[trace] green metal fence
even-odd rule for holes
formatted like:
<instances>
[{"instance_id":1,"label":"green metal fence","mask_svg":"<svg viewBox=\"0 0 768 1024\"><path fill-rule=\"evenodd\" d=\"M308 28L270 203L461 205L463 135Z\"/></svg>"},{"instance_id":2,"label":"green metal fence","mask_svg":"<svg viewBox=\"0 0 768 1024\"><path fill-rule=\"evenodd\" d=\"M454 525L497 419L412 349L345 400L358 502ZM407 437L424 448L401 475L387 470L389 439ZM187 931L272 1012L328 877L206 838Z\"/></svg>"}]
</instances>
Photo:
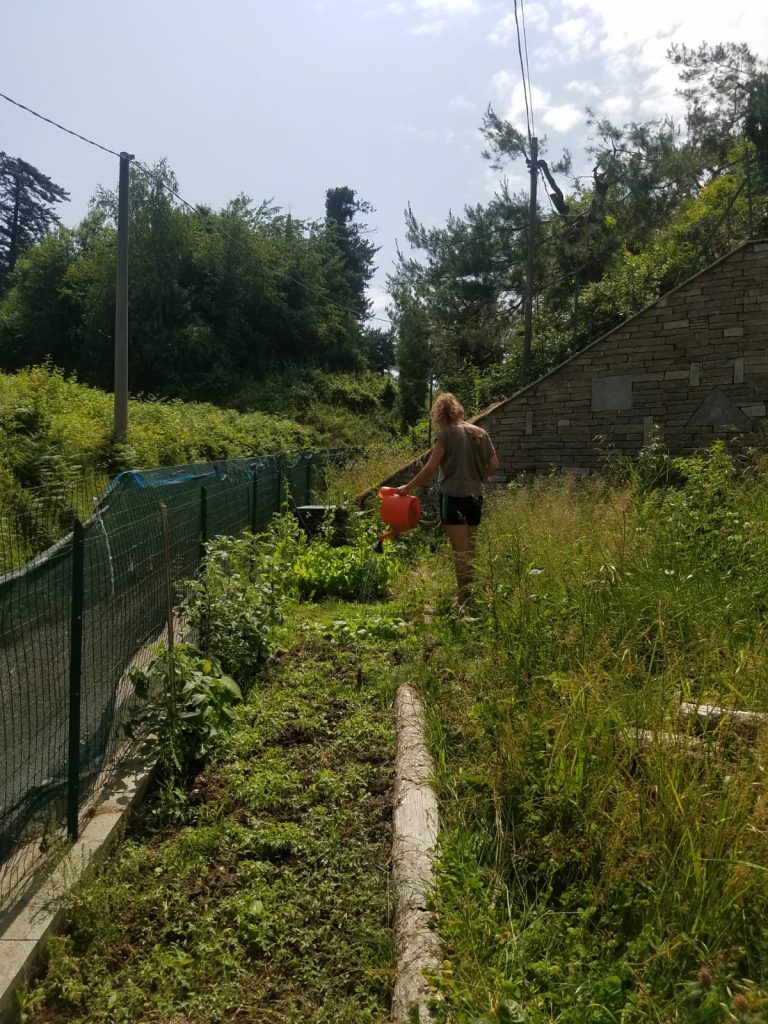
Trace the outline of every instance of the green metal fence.
<instances>
[{"instance_id":1,"label":"green metal fence","mask_svg":"<svg viewBox=\"0 0 768 1024\"><path fill-rule=\"evenodd\" d=\"M0 576L0 771L0 902L7 910L47 852L59 843L68 822L70 836L76 833L81 813L131 753L122 728L133 712L135 698L126 671L147 657L146 645L161 635L167 616L164 572L161 504L167 509L173 577L177 582L195 575L207 538L263 529L285 500L294 505L308 504L322 490L327 466L349 454L334 450L295 457L272 456L189 465L118 475L92 504L92 514L82 522L73 518L69 534L20 568ZM15 520L13 510L0 508L0 545L10 550L27 520ZM41 495L39 517L45 517L46 499Z\"/></svg>"}]
</instances>

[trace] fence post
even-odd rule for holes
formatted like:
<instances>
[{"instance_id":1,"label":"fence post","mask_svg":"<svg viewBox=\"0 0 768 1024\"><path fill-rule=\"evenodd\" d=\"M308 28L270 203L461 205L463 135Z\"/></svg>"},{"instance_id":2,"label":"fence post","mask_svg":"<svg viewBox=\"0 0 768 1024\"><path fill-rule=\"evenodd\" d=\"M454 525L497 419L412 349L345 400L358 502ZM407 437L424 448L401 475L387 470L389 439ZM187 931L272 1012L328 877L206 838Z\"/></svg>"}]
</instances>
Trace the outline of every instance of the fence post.
<instances>
[{"instance_id":1,"label":"fence post","mask_svg":"<svg viewBox=\"0 0 768 1024\"><path fill-rule=\"evenodd\" d=\"M205 487L201 485L200 498L200 533L199 556L199 564L202 566L205 554L205 545L208 539L207 516L207 492Z\"/></svg>"},{"instance_id":2,"label":"fence post","mask_svg":"<svg viewBox=\"0 0 768 1024\"><path fill-rule=\"evenodd\" d=\"M252 494L251 527L251 532L255 534L257 530L257 525L258 481L258 467L253 467Z\"/></svg>"},{"instance_id":3,"label":"fence post","mask_svg":"<svg viewBox=\"0 0 768 1024\"><path fill-rule=\"evenodd\" d=\"M68 836L73 843L77 840L79 829L80 736L81 716L81 691L84 583L84 533L82 523L76 519L73 528L71 590L71 614L69 680L69 721L67 807L66 812Z\"/></svg>"},{"instance_id":4,"label":"fence post","mask_svg":"<svg viewBox=\"0 0 768 1024\"><path fill-rule=\"evenodd\" d=\"M312 486L313 453L308 456L307 466L306 487L306 492L304 504L308 504L311 502Z\"/></svg>"},{"instance_id":5,"label":"fence post","mask_svg":"<svg viewBox=\"0 0 768 1024\"><path fill-rule=\"evenodd\" d=\"M276 505L275 512L278 513L281 511L282 503L283 470L283 458L280 454L277 458L277 472Z\"/></svg>"}]
</instances>

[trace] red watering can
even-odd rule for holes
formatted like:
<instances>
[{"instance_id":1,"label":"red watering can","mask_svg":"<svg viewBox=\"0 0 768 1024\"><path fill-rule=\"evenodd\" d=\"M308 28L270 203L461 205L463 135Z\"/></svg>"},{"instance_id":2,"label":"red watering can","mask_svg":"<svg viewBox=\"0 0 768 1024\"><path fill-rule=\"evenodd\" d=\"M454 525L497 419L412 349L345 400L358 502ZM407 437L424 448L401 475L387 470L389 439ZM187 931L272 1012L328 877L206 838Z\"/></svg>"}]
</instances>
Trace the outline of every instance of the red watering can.
<instances>
[{"instance_id":1,"label":"red watering can","mask_svg":"<svg viewBox=\"0 0 768 1024\"><path fill-rule=\"evenodd\" d=\"M391 529L380 536L374 549L380 554L383 550L383 540L392 538L417 526L421 510L421 503L419 499L409 494L402 495L397 493L397 488L385 486L378 491L381 501L380 514L382 519Z\"/></svg>"}]
</instances>

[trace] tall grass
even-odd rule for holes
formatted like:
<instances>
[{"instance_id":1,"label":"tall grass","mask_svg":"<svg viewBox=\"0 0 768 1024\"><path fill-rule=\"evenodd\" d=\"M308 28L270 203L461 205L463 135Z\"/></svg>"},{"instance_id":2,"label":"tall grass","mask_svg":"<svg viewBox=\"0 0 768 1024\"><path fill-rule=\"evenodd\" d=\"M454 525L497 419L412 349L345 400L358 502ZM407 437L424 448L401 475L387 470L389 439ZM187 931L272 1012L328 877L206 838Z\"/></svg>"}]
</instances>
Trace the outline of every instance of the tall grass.
<instances>
[{"instance_id":1,"label":"tall grass","mask_svg":"<svg viewBox=\"0 0 768 1024\"><path fill-rule=\"evenodd\" d=\"M716 446L708 457L676 462L679 485L646 491L636 479L630 488L597 481L548 480L503 494L490 502L478 552L478 623L437 617L421 664L407 668L423 684L433 704L432 736L444 813L439 911L448 964L440 980L445 1018L580 1022L767 1020L768 802L765 778L767 743L705 740L697 757L681 742L671 747L662 734L676 731L681 699L768 710L766 483L760 470L737 477L726 450ZM432 599L447 582L446 564L436 576L425 562L420 597ZM652 730L657 737L646 750L637 728Z\"/></svg>"}]
</instances>

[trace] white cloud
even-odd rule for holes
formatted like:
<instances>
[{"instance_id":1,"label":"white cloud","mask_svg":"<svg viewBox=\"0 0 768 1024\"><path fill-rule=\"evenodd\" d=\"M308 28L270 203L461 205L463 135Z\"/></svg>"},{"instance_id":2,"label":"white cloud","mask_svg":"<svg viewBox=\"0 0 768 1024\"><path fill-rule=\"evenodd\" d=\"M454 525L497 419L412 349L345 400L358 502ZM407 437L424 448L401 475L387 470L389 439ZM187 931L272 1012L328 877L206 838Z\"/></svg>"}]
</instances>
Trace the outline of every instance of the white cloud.
<instances>
[{"instance_id":1,"label":"white cloud","mask_svg":"<svg viewBox=\"0 0 768 1024\"><path fill-rule=\"evenodd\" d=\"M673 95L679 84L674 68L666 60L666 51L672 42L695 45L703 38L713 43L721 41L747 41L751 48L761 56L768 57L768 5L747 0L731 0L730 4L703 3L699 0L645 0L640 4L621 3L614 0L562 0L563 6L578 15L571 22L585 21L599 45L603 70L611 91L618 94L606 102L617 104L615 116L656 117L667 114L680 117L683 111L683 103ZM632 98L631 109L618 100L620 96Z\"/></svg>"},{"instance_id":2,"label":"white cloud","mask_svg":"<svg viewBox=\"0 0 768 1024\"><path fill-rule=\"evenodd\" d=\"M560 0L559 4L547 3L552 22L547 39L539 34L533 46L530 33L531 75L540 88L534 89L533 106L537 131L555 136L571 134L571 149L586 137L586 106L618 123L671 116L681 123L685 104L674 92L681 86L674 67L666 60L666 51L673 41L695 46L702 38L712 42L745 40L758 55L768 59L768 4L747 0L730 0L730 5L702 4L700 0L649 0L633 5L616 0ZM490 36L491 42L509 47L509 68L493 75L491 97L496 111L521 131L526 132L525 104L519 70L511 52L516 45L514 17L509 0L504 1Z\"/></svg>"},{"instance_id":3,"label":"white cloud","mask_svg":"<svg viewBox=\"0 0 768 1024\"><path fill-rule=\"evenodd\" d=\"M631 112L633 105L633 100L629 96L618 94L604 99L600 105L600 110L611 118L618 119L627 117Z\"/></svg>"},{"instance_id":4,"label":"white cloud","mask_svg":"<svg viewBox=\"0 0 768 1024\"><path fill-rule=\"evenodd\" d=\"M601 95L601 89L592 82L588 81L572 80L565 85L566 91L579 93L583 96L597 96Z\"/></svg>"},{"instance_id":5,"label":"white cloud","mask_svg":"<svg viewBox=\"0 0 768 1024\"><path fill-rule=\"evenodd\" d=\"M506 13L497 23L489 35L489 40L495 44L505 46L510 44L516 38L516 26L514 10ZM544 6L540 3L531 3L525 9L525 29L546 29L549 21L549 16Z\"/></svg>"},{"instance_id":6,"label":"white cloud","mask_svg":"<svg viewBox=\"0 0 768 1024\"><path fill-rule=\"evenodd\" d=\"M588 21L583 18L572 18L554 26L552 31L561 44L566 48L561 54L561 59L572 61L580 60L594 51L597 39Z\"/></svg>"},{"instance_id":7,"label":"white cloud","mask_svg":"<svg viewBox=\"0 0 768 1024\"><path fill-rule=\"evenodd\" d=\"M391 304L391 295L383 288L379 286L373 285L368 287L367 292L367 298L372 302L371 311L373 316L378 317L387 318L387 306Z\"/></svg>"},{"instance_id":8,"label":"white cloud","mask_svg":"<svg viewBox=\"0 0 768 1024\"><path fill-rule=\"evenodd\" d=\"M477 104L471 100L466 95L463 94L454 96L450 99L447 105L447 110L469 111L473 111L477 109Z\"/></svg>"},{"instance_id":9,"label":"white cloud","mask_svg":"<svg viewBox=\"0 0 768 1024\"><path fill-rule=\"evenodd\" d=\"M584 112L570 103L557 106L548 106L541 115L541 121L556 132L566 133L585 119Z\"/></svg>"},{"instance_id":10,"label":"white cloud","mask_svg":"<svg viewBox=\"0 0 768 1024\"><path fill-rule=\"evenodd\" d=\"M434 19L442 17L451 17L463 14L475 14L478 10L477 0L416 0L416 8Z\"/></svg>"},{"instance_id":11,"label":"white cloud","mask_svg":"<svg viewBox=\"0 0 768 1024\"><path fill-rule=\"evenodd\" d=\"M507 70L502 70L494 75L491 82L492 95L503 105L500 113L503 118L514 123L525 113L525 94L519 75ZM530 98L533 104L534 111L539 111L549 106L550 94L534 86L532 89Z\"/></svg>"},{"instance_id":12,"label":"white cloud","mask_svg":"<svg viewBox=\"0 0 768 1024\"><path fill-rule=\"evenodd\" d=\"M535 119L554 132L564 133L569 131L585 119L584 111L571 103L559 104L553 103L551 93L533 86L531 98ZM491 84L492 93L501 105L499 114L524 133L527 127L525 117L525 98L523 88L518 76L508 70L502 70L493 76Z\"/></svg>"},{"instance_id":13,"label":"white cloud","mask_svg":"<svg viewBox=\"0 0 768 1024\"><path fill-rule=\"evenodd\" d=\"M516 29L514 15L513 13L507 13L496 25L489 35L489 41L503 46L507 45L514 36Z\"/></svg>"},{"instance_id":14,"label":"white cloud","mask_svg":"<svg viewBox=\"0 0 768 1024\"><path fill-rule=\"evenodd\" d=\"M392 124L392 130L399 134L409 136L418 140L432 144L441 143L449 146L462 140L454 129L448 128L424 128L404 122Z\"/></svg>"},{"instance_id":15,"label":"white cloud","mask_svg":"<svg viewBox=\"0 0 768 1024\"><path fill-rule=\"evenodd\" d=\"M446 19L438 19L424 22L419 25L414 27L409 30L411 34L416 35L438 34L443 31L447 24Z\"/></svg>"},{"instance_id":16,"label":"white cloud","mask_svg":"<svg viewBox=\"0 0 768 1024\"><path fill-rule=\"evenodd\" d=\"M414 10L423 18L422 22L409 30L411 34L420 35L439 34L446 28L450 20L464 16L478 14L478 0L414 0Z\"/></svg>"},{"instance_id":17,"label":"white cloud","mask_svg":"<svg viewBox=\"0 0 768 1024\"><path fill-rule=\"evenodd\" d=\"M549 14L543 4L538 2L534 2L525 7L525 21L527 27L539 29L545 29L549 23Z\"/></svg>"}]
</instances>

